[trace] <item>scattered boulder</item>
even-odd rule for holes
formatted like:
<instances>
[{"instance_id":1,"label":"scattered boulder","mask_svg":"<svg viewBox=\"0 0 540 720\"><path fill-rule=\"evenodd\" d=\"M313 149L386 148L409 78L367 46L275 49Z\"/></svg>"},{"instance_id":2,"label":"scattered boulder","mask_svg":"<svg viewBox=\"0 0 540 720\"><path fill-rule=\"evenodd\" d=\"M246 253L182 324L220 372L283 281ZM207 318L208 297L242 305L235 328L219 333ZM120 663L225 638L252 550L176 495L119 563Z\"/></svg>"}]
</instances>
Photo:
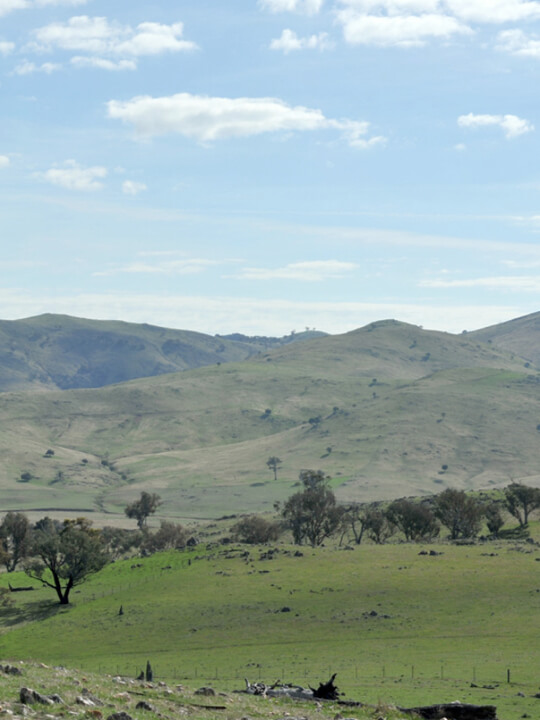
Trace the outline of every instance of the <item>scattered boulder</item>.
<instances>
[{"instance_id":1,"label":"scattered boulder","mask_svg":"<svg viewBox=\"0 0 540 720\"><path fill-rule=\"evenodd\" d=\"M17 667L12 665L7 664L5 665L0 665L0 671L7 675L15 675L19 676L23 674L20 668Z\"/></svg>"},{"instance_id":2,"label":"scattered boulder","mask_svg":"<svg viewBox=\"0 0 540 720\"><path fill-rule=\"evenodd\" d=\"M207 696L215 696L216 694L215 690L213 688L204 686L195 691L194 695Z\"/></svg>"},{"instance_id":3,"label":"scattered boulder","mask_svg":"<svg viewBox=\"0 0 540 720\"><path fill-rule=\"evenodd\" d=\"M51 701L33 690L24 687L20 689L19 698L21 703L25 705L33 704L37 702L44 703L42 704L52 705L52 701Z\"/></svg>"},{"instance_id":4,"label":"scattered boulder","mask_svg":"<svg viewBox=\"0 0 540 720\"><path fill-rule=\"evenodd\" d=\"M112 714L107 717L107 720L133 720L133 719L129 714L124 711L120 711Z\"/></svg>"},{"instance_id":5,"label":"scattered boulder","mask_svg":"<svg viewBox=\"0 0 540 720\"><path fill-rule=\"evenodd\" d=\"M142 710L151 712L155 712L155 710L151 704L144 700L137 703L136 708L138 710Z\"/></svg>"}]
</instances>

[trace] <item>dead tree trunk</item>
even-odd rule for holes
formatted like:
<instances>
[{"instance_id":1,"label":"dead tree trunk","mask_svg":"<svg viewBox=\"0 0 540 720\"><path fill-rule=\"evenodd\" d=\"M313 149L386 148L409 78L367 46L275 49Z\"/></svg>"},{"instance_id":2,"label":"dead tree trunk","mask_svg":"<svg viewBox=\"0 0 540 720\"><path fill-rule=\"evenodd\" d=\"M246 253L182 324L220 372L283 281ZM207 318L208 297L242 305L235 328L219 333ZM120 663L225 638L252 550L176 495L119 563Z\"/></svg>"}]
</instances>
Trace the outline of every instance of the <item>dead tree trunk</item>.
<instances>
[{"instance_id":1,"label":"dead tree trunk","mask_svg":"<svg viewBox=\"0 0 540 720\"><path fill-rule=\"evenodd\" d=\"M318 689L310 688L313 692L313 696L318 699L335 700L339 700L339 694L337 686L334 683L337 673L334 673L330 679L327 683L320 683Z\"/></svg>"}]
</instances>

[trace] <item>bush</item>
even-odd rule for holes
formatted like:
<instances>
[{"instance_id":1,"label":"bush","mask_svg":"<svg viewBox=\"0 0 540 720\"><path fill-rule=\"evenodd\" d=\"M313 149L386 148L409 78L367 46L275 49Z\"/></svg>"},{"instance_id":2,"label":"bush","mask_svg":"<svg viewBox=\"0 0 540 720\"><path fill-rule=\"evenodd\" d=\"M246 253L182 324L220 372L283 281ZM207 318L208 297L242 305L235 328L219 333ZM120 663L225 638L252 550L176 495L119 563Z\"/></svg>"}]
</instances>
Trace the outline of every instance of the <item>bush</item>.
<instances>
[{"instance_id":1,"label":"bush","mask_svg":"<svg viewBox=\"0 0 540 720\"><path fill-rule=\"evenodd\" d=\"M277 540L281 532L279 524L257 515L251 515L241 520L232 527L231 532L232 536L235 541L251 544L263 544Z\"/></svg>"},{"instance_id":2,"label":"bush","mask_svg":"<svg viewBox=\"0 0 540 720\"><path fill-rule=\"evenodd\" d=\"M159 529L154 533L147 533L141 548L145 551L151 553L165 550L185 548L188 539L187 532L183 526L169 521L162 520Z\"/></svg>"}]
</instances>

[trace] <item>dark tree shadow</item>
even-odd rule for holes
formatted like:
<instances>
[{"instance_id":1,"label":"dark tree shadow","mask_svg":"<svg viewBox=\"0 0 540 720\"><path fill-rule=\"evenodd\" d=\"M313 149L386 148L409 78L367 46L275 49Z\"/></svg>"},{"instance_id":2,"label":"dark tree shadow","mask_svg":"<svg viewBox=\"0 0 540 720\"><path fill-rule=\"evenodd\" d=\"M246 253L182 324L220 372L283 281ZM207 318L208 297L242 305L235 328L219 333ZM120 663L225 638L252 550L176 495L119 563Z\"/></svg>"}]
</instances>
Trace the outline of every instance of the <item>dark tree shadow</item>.
<instances>
[{"instance_id":1,"label":"dark tree shadow","mask_svg":"<svg viewBox=\"0 0 540 720\"><path fill-rule=\"evenodd\" d=\"M12 626L29 622L44 620L56 615L61 609L65 609L66 606L61 606L58 602L51 599L31 601L20 605L12 604L0 605L0 625L5 626Z\"/></svg>"},{"instance_id":2,"label":"dark tree shadow","mask_svg":"<svg viewBox=\"0 0 540 720\"><path fill-rule=\"evenodd\" d=\"M499 530L498 535L498 539L521 540L527 539L530 535L530 532L528 526L517 526L517 527L501 530L503 529Z\"/></svg>"}]
</instances>

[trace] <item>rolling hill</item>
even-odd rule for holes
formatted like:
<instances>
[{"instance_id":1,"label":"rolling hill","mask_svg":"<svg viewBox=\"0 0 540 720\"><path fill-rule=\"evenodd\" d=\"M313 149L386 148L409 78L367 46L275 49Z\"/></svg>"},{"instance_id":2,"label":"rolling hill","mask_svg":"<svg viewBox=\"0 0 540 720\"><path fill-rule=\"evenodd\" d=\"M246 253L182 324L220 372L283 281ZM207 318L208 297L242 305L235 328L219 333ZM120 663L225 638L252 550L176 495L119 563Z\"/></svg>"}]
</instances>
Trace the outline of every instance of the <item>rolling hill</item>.
<instances>
[{"instance_id":1,"label":"rolling hill","mask_svg":"<svg viewBox=\"0 0 540 720\"><path fill-rule=\"evenodd\" d=\"M220 363L243 360L267 348L311 338L316 333L312 331L292 334L283 338L250 337L239 335L213 337L202 333L162 328L151 325L81 319L68 316L47 314L14 321L0 321L0 391L69 389L100 387L142 377L148 377Z\"/></svg>"},{"instance_id":2,"label":"rolling hill","mask_svg":"<svg viewBox=\"0 0 540 720\"><path fill-rule=\"evenodd\" d=\"M469 489L504 485L513 480L539 482L540 376L529 360L481 341L472 333L459 335L430 331L388 319L340 336L329 336L288 344L236 363L225 363L93 389L0 394L0 450L3 459L0 480L4 508L43 512L91 514L100 522L119 521L125 504L146 488L159 493L165 501L161 511L170 518L217 517L228 513L267 510L291 493L301 468L319 468L331 475L339 499L371 500L437 492L449 486ZM275 483L265 461L274 454L284 462Z\"/></svg>"}]
</instances>

